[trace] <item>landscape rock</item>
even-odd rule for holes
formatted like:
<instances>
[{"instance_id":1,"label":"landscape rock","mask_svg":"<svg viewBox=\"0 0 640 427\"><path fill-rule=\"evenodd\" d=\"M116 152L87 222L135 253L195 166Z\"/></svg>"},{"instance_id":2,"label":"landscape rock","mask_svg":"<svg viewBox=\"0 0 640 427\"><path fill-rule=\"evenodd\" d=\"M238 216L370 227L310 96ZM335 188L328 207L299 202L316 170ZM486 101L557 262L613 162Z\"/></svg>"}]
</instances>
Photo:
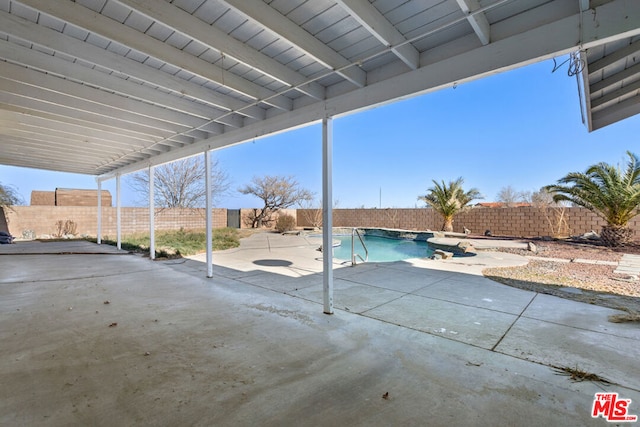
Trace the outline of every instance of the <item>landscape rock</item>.
<instances>
[{"instance_id":1,"label":"landscape rock","mask_svg":"<svg viewBox=\"0 0 640 427\"><path fill-rule=\"evenodd\" d=\"M436 249L434 253L434 255L438 255L443 259L448 259L452 258L454 254L452 252L448 252L440 249Z\"/></svg>"},{"instance_id":2,"label":"landscape rock","mask_svg":"<svg viewBox=\"0 0 640 427\"><path fill-rule=\"evenodd\" d=\"M528 241L527 246L528 251L532 252L537 253L537 247L533 242L529 242Z\"/></svg>"},{"instance_id":3,"label":"landscape rock","mask_svg":"<svg viewBox=\"0 0 640 427\"><path fill-rule=\"evenodd\" d=\"M466 242L462 241L457 244L457 249L461 252L466 254L467 253L475 253L476 251L475 247L469 242Z\"/></svg>"},{"instance_id":4,"label":"landscape rock","mask_svg":"<svg viewBox=\"0 0 640 427\"><path fill-rule=\"evenodd\" d=\"M579 236L578 235L578 239L587 240L599 240L600 238L599 234L592 230Z\"/></svg>"}]
</instances>

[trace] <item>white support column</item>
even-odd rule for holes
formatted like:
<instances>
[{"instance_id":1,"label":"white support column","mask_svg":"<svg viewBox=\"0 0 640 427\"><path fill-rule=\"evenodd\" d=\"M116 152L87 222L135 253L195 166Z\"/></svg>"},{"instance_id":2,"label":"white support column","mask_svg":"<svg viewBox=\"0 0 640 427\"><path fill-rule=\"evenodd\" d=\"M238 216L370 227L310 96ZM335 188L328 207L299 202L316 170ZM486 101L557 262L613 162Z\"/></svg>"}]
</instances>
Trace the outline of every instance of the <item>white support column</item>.
<instances>
[{"instance_id":1,"label":"white support column","mask_svg":"<svg viewBox=\"0 0 640 427\"><path fill-rule=\"evenodd\" d=\"M332 229L333 225L332 218L332 206L333 202L332 191L332 158L333 128L332 118L327 117L322 120L322 130L323 144L322 148L323 156L323 171L322 175L323 195L323 291L323 298L324 306L323 310L325 314L333 314L333 268Z\"/></svg>"},{"instance_id":2,"label":"white support column","mask_svg":"<svg viewBox=\"0 0 640 427\"><path fill-rule=\"evenodd\" d=\"M102 181L97 179L97 192L98 190L97 199L97 244L101 245L102 222Z\"/></svg>"},{"instance_id":3,"label":"white support column","mask_svg":"<svg viewBox=\"0 0 640 427\"><path fill-rule=\"evenodd\" d=\"M151 260L155 260L155 209L154 190L155 168L154 166L149 166L149 226L150 238L149 255Z\"/></svg>"},{"instance_id":4,"label":"white support column","mask_svg":"<svg viewBox=\"0 0 640 427\"><path fill-rule=\"evenodd\" d=\"M121 215L120 192L121 189L120 184L120 174L116 174L116 225L117 245L117 249L120 250L121 248Z\"/></svg>"},{"instance_id":5,"label":"white support column","mask_svg":"<svg viewBox=\"0 0 640 427\"><path fill-rule=\"evenodd\" d=\"M211 192L212 188L211 177L211 152L207 149L204 153L205 169L206 207L206 251L207 277L209 278L213 277L212 250L212 205Z\"/></svg>"}]
</instances>

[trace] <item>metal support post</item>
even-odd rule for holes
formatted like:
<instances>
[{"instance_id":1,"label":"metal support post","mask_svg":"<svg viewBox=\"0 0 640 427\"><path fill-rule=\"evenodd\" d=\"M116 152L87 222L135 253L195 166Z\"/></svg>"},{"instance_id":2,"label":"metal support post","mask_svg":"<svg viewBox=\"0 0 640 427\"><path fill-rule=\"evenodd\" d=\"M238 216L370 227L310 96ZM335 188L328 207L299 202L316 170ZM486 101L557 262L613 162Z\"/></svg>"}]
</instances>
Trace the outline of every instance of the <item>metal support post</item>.
<instances>
[{"instance_id":1,"label":"metal support post","mask_svg":"<svg viewBox=\"0 0 640 427\"><path fill-rule=\"evenodd\" d=\"M333 127L332 118L327 117L322 120L322 133L323 143L322 147L323 159L323 171L322 175L323 195L323 280L323 301L324 305L323 310L325 314L333 314L333 270L332 219L332 159Z\"/></svg>"}]
</instances>

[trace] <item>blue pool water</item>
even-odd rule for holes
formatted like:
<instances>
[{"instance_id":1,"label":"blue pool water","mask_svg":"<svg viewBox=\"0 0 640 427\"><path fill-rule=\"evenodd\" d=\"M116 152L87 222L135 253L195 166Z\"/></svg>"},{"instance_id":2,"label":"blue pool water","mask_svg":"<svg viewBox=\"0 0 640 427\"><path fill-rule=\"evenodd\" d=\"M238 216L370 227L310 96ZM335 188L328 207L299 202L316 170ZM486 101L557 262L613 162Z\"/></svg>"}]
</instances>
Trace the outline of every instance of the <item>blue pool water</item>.
<instances>
[{"instance_id":1,"label":"blue pool water","mask_svg":"<svg viewBox=\"0 0 640 427\"><path fill-rule=\"evenodd\" d=\"M395 239L365 235L363 238L369 252L369 262L385 262L398 261L413 258L419 258L428 257L433 254L433 250L428 246L427 242L402 239ZM340 241L341 245L333 248L333 257L343 260L351 261L351 235L347 236L333 236L334 241ZM364 259L365 253L359 240L356 235L354 245L355 253L359 253ZM361 260L357 259L358 263Z\"/></svg>"}]
</instances>

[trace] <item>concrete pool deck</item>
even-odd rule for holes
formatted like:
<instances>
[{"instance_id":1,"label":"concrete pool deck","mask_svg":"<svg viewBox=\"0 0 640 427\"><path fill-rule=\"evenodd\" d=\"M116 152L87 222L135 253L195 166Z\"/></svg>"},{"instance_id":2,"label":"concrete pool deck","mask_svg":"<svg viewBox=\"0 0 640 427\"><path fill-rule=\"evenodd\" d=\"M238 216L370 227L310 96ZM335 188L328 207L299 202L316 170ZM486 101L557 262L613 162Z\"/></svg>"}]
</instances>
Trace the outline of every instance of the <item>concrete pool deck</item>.
<instances>
[{"instance_id":1,"label":"concrete pool deck","mask_svg":"<svg viewBox=\"0 0 640 427\"><path fill-rule=\"evenodd\" d=\"M335 315L322 314L322 265L318 239L257 233L236 249L214 253L214 278L205 278L206 266L196 258L152 262L137 255L87 254L8 254L12 245L0 246L0 383L0 425L286 425L307 426L330 425L609 425L603 418L592 419L591 412L595 392L617 392L621 398L632 399L628 414L640 414L640 330L636 324L610 324L606 317L618 311L506 287L480 276L483 267L525 262L513 254L490 253L444 261L421 260L349 266L335 265ZM575 382L552 367L575 368L598 375L613 383Z\"/></svg>"}]
</instances>

